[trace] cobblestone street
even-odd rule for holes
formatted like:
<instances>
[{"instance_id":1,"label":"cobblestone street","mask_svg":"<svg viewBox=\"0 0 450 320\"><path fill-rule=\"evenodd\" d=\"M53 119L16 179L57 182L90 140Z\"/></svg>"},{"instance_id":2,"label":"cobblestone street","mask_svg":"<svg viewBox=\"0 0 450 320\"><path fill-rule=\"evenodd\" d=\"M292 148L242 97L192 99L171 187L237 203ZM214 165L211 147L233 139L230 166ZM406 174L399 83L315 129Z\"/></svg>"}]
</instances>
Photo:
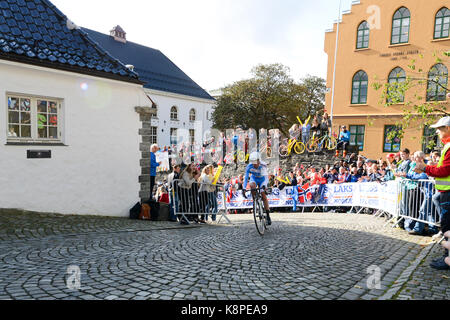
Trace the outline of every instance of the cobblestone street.
<instances>
[{"instance_id":1,"label":"cobblestone street","mask_svg":"<svg viewBox=\"0 0 450 320\"><path fill-rule=\"evenodd\" d=\"M0 218L0 299L107 299L166 300L177 299L248 300L395 299L450 299L449 271L433 271L428 264L443 252L438 245L430 246L431 238L412 236L401 230L384 227L385 220L366 215L327 213L297 213L273 214L274 224L263 238L257 234L251 215L229 215L233 225L199 225L183 227L176 223L162 222L144 222L115 218L1 213ZM77 265L81 270L81 290L69 290L65 284L68 277L67 267ZM367 271L373 264L381 269L381 289L367 289L367 280L371 275Z\"/></svg>"}]
</instances>

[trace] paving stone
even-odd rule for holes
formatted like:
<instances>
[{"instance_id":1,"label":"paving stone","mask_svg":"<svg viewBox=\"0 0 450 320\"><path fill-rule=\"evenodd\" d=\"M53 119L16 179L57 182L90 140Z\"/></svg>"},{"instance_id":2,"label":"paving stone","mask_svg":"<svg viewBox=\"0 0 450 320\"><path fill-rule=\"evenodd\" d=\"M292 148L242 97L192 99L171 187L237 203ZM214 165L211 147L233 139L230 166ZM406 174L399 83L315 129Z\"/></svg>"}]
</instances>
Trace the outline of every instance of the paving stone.
<instances>
[{"instance_id":1,"label":"paving stone","mask_svg":"<svg viewBox=\"0 0 450 320\"><path fill-rule=\"evenodd\" d=\"M261 248L261 239L256 234L252 215L230 215L235 225L201 226L185 229L163 222L145 224L127 219L78 216L59 218L49 215L16 215L0 214L0 253L0 281L0 298L29 299L134 299L169 300L173 299L196 300L215 299L219 300L240 299L260 300L271 299L377 299L384 295L389 286L397 299L450 299L448 272L437 272L428 267L431 259L442 254L442 249L436 247L420 265L411 264L422 251L427 239L410 236L406 232L383 226L386 222L368 215L331 214L327 213L279 214L273 213L274 222L263 239L265 248ZM65 277L67 266L78 263L82 270L82 291L74 293L66 289ZM382 290L370 290L366 289L367 268L375 263L382 269ZM6 233L5 225L18 232ZM136 243L148 243L148 246L136 246ZM409 267L412 275L403 275ZM333 242L333 247L324 244Z\"/></svg>"}]
</instances>

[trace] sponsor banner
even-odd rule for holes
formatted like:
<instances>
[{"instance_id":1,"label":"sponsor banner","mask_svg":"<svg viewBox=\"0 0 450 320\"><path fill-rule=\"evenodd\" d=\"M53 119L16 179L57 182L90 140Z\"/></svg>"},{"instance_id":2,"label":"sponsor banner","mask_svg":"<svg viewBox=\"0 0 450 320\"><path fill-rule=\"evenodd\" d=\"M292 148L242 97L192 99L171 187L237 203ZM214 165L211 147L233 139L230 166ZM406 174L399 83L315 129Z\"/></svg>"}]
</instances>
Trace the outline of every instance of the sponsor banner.
<instances>
[{"instance_id":1,"label":"sponsor banner","mask_svg":"<svg viewBox=\"0 0 450 320\"><path fill-rule=\"evenodd\" d=\"M328 206L337 207L347 206L348 207L365 207L382 210L396 215L399 193L398 182L392 181L385 183L355 183L341 184L287 187L282 190L275 188L272 189L272 194L268 196L269 203L272 208L290 207L294 208L303 207ZM226 192L227 209L250 209L254 206L250 191L245 194L241 191L230 189ZM223 200L221 196L218 197L219 208L223 209Z\"/></svg>"}]
</instances>

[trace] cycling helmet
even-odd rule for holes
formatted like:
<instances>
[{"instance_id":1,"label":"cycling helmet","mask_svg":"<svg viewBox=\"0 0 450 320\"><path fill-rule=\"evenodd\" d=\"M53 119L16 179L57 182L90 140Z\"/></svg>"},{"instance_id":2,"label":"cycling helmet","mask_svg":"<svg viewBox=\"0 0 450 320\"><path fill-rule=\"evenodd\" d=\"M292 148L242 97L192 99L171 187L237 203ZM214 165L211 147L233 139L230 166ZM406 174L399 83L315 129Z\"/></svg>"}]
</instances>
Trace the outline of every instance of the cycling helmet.
<instances>
[{"instance_id":1,"label":"cycling helmet","mask_svg":"<svg viewBox=\"0 0 450 320\"><path fill-rule=\"evenodd\" d=\"M249 161L250 159L250 163L255 164L260 160L260 157L258 152L255 152L251 153L250 157Z\"/></svg>"}]
</instances>

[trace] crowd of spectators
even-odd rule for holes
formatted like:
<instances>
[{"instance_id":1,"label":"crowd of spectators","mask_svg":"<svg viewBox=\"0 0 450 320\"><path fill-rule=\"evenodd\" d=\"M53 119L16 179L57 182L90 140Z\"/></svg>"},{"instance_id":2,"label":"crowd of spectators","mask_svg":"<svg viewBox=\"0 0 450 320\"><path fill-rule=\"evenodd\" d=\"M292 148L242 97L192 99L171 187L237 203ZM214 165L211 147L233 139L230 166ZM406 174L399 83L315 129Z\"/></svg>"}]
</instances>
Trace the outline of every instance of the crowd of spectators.
<instances>
[{"instance_id":1,"label":"crowd of spectators","mask_svg":"<svg viewBox=\"0 0 450 320\"><path fill-rule=\"evenodd\" d=\"M342 160L336 162L332 165L326 165L325 167L305 166L298 163L292 168L277 168L269 176L269 187L282 190L286 187L298 186L303 188L318 185L353 183L364 183L371 182L384 183L395 180L408 179L404 181L421 181L419 193L416 184L401 184L404 189L400 208L403 215L416 217L423 221L436 222L431 212L433 208L438 208L438 194L434 192L431 179L424 173L419 174L414 171L417 160L432 165L438 164L440 156L439 152L432 152L428 158L421 150L412 154L407 148L398 153L387 155L385 159L372 160L360 155L352 154ZM418 235L436 234L439 230L432 224L427 225L408 218L400 226L411 234ZM227 177L223 181L227 190L231 188L234 192L242 189L243 175L235 177ZM337 208L325 208L325 211L332 209L340 210Z\"/></svg>"}]
</instances>

